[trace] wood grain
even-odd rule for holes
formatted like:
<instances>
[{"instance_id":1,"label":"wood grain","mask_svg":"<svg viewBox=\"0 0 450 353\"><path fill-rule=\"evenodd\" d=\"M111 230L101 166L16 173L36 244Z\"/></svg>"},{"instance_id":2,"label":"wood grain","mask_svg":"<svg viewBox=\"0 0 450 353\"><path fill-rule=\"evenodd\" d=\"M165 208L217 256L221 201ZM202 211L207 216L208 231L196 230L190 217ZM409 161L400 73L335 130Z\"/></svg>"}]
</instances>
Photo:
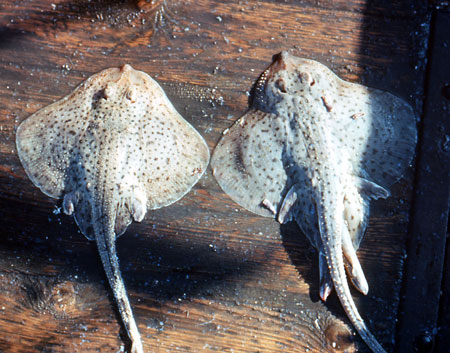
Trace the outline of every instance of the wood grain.
<instances>
[{"instance_id":1,"label":"wood grain","mask_svg":"<svg viewBox=\"0 0 450 353\"><path fill-rule=\"evenodd\" d=\"M60 202L48 198L30 183L19 163L14 144L15 130L20 122L35 111L68 93L85 78L102 69L127 63L149 74L160 82L182 115L198 129L212 150L222 131L246 111L251 87L276 53L291 48L299 55L318 60L328 65L343 78L388 90L402 97L421 110L429 18L427 8L419 1L295 1L164 1L163 22L155 20L156 12L141 2L104 0L88 1L16 1L0 4L0 218L3 224L0 245L0 352L116 352L124 349L124 334L94 246L82 237L72 219L59 213ZM294 223L281 227L273 220L260 218L238 207L220 189L209 171L187 197L172 206L149 213L141 224L133 224L118 241L119 256L124 278L146 350L158 352L184 351L261 352L311 352L368 351L358 337L349 335L347 320L334 294L324 306L318 299L317 255ZM354 295L359 311L385 347L392 350L399 302L414 170L409 170L405 178L391 189L393 198L374 204L368 232L359 253L370 287L369 296Z\"/></svg>"}]
</instances>

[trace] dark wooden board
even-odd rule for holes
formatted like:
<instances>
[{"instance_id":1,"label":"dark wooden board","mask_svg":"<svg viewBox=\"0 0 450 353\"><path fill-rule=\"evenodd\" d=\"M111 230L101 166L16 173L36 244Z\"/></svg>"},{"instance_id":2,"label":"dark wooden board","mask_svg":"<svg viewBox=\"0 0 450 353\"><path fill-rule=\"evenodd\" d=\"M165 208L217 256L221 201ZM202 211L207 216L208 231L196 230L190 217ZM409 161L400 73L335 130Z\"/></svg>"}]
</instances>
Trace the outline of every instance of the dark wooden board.
<instances>
[{"instance_id":1,"label":"dark wooden board","mask_svg":"<svg viewBox=\"0 0 450 353\"><path fill-rule=\"evenodd\" d=\"M38 109L64 96L84 79L101 69L126 63L151 75L160 82L182 115L199 130L212 150L224 130L248 109L248 95L255 80L270 63L273 54L293 47L298 55L318 60L328 65L343 78L388 90L405 99L421 112L429 19L428 9L419 1L323 1L168 1L164 21L155 24L156 11L140 12L133 1L20 1L16 0L0 4L0 217L3 226L0 241L0 352L115 352L123 348L123 331L94 246L82 236L71 218L60 214L60 201L47 198L28 180L17 157L14 141L17 125ZM318 299L317 256L295 224L279 227L276 221L255 216L237 206L220 189L209 171L186 197L172 206L149 213L141 224L133 224L118 242L122 271L146 349L159 352L174 351L277 352L312 351L341 351L330 344L342 330L341 348L363 352L368 350L356 335L355 342L348 342L348 322L334 294L324 306ZM367 297L355 293L354 297L361 314L386 348L392 351L399 303L414 172L411 168L403 180L390 188L394 197L373 204L368 233L358 254L371 287Z\"/></svg>"},{"instance_id":2,"label":"dark wooden board","mask_svg":"<svg viewBox=\"0 0 450 353\"><path fill-rule=\"evenodd\" d=\"M410 235L407 248L408 256L401 309L397 345L397 352L411 352L415 350L422 352L431 352L439 332L437 352L448 352L450 341L449 280L449 258L447 254L447 266L444 265L448 232L448 211L450 191L450 140L450 123L449 119L450 99L450 70L448 64L450 56L450 36L448 31L450 27L450 13L437 13L433 18L432 26L427 91L418 158L417 186L410 228Z\"/></svg>"}]
</instances>

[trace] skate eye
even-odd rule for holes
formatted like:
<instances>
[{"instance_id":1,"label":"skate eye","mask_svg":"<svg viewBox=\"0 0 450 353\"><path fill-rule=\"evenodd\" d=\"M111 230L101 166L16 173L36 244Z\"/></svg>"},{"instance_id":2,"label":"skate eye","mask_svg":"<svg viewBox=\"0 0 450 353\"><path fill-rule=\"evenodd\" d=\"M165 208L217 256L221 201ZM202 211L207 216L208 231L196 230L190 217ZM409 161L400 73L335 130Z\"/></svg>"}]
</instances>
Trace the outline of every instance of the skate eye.
<instances>
[{"instance_id":1,"label":"skate eye","mask_svg":"<svg viewBox=\"0 0 450 353\"><path fill-rule=\"evenodd\" d=\"M311 76L309 73L305 72L301 72L298 74L298 78L299 78L301 83L305 83L311 85L309 86L314 86L316 82L315 81Z\"/></svg>"},{"instance_id":2,"label":"skate eye","mask_svg":"<svg viewBox=\"0 0 450 353\"><path fill-rule=\"evenodd\" d=\"M279 78L276 82L275 80L275 85L278 90L282 93L287 93L287 92L286 86L284 80L280 79Z\"/></svg>"}]
</instances>

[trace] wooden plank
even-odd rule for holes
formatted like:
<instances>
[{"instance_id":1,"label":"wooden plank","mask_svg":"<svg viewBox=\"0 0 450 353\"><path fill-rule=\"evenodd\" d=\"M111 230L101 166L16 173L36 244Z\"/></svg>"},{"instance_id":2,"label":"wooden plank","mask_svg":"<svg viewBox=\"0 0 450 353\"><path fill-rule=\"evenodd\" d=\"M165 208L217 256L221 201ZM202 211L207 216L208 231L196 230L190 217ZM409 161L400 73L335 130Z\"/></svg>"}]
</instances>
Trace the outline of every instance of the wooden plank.
<instances>
[{"instance_id":1,"label":"wooden plank","mask_svg":"<svg viewBox=\"0 0 450 353\"><path fill-rule=\"evenodd\" d=\"M411 224L403 292L403 299L401 305L397 345L397 352L431 352L435 341L435 336L441 326L439 348L433 352L448 352L449 343L448 286L449 267L445 272L444 265L446 243L448 232L448 211L450 188L449 162L450 158L449 150L450 122L448 118L450 97L449 91L450 73L448 62L450 56L448 28L450 28L450 15L446 13L437 13L433 20L431 36L431 45L424 117L423 116L421 141L419 149L417 185ZM438 323L439 311L439 304L441 304L440 324Z\"/></svg>"},{"instance_id":2,"label":"wooden plank","mask_svg":"<svg viewBox=\"0 0 450 353\"><path fill-rule=\"evenodd\" d=\"M444 353L448 351L448 347L450 347L450 274L450 243L448 240L448 230L447 233L447 237L445 257L445 265L443 271L443 275L442 288L440 302L438 323L437 330L436 347L435 352L440 353Z\"/></svg>"},{"instance_id":3,"label":"wooden plank","mask_svg":"<svg viewBox=\"0 0 450 353\"><path fill-rule=\"evenodd\" d=\"M291 47L300 55L322 61L344 78L389 90L420 109L428 22L427 11L421 1L323 1L256 1L234 2L212 1L167 1L167 23L154 28L155 11L140 12L133 1L62 1L38 0L26 2L16 0L1 4L0 21L0 216L2 223L0 247L0 352L78 352L123 350L123 331L105 280L95 247L80 235L72 219L58 213L61 201L48 199L27 179L17 157L14 144L15 128L30 114L68 93L85 78L103 68L127 63L150 74L161 83L178 109L203 134L211 150L225 129L247 109L250 88L261 72L270 64L272 55ZM294 224L281 227L273 220L260 218L241 209L222 192L208 170L206 175L185 198L170 207L149 213L141 224L133 224L118 241L119 255L125 281L146 348L156 351L188 351L263 352L368 350L358 339L351 343L345 316L335 296L324 305L318 301L318 276L316 255ZM392 348L402 274L413 174L411 169L403 180L391 189L393 198L373 204L368 234L358 254L371 287L368 297L354 295L358 308L370 327L386 348Z\"/></svg>"}]
</instances>

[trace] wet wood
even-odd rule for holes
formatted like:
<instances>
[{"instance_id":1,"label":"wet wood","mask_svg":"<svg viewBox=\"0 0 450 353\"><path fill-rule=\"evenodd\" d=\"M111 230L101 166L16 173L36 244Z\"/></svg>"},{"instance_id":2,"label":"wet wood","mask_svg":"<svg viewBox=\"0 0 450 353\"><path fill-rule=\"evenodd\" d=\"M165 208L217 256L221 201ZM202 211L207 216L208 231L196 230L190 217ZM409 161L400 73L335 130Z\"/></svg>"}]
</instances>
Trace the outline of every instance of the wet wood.
<instances>
[{"instance_id":1,"label":"wet wood","mask_svg":"<svg viewBox=\"0 0 450 353\"><path fill-rule=\"evenodd\" d=\"M15 1L5 2L0 7L0 211L2 230L0 242L0 352L116 352L124 349L124 335L95 247L80 234L72 218L60 214L60 201L49 199L30 183L19 163L14 144L15 130L20 122L35 111L68 93L85 78L102 69L127 63L149 74L160 82L182 115L198 129L212 150L222 131L246 111L251 87L259 75L270 63L273 54L292 47L298 55L318 60L328 65L343 78L387 90L407 100L420 112L423 93L429 17L427 8L419 1L326 1L318 3L314 1L159 1L152 7L141 1L62 1L36 0L32 2ZM172 206L149 213L141 224L133 224L117 242L124 279L147 351L302 352L368 351L357 335L351 343L348 322L334 294L324 306L318 299L317 255L294 223L280 227L275 221L255 216L238 207L221 191L209 171L186 197ZM354 295L357 306L375 335L392 352L400 295L414 172L412 168L402 181L391 187L393 197L374 204L368 232L359 253L371 289L368 296Z\"/></svg>"},{"instance_id":2,"label":"wet wood","mask_svg":"<svg viewBox=\"0 0 450 353\"><path fill-rule=\"evenodd\" d=\"M450 190L450 175L448 166L450 162L449 143L450 123L447 118L450 98L450 69L446 63L450 55L448 29L450 25L450 14L437 12L433 19L431 37L431 47L427 85L427 93L418 158L417 187L407 250L408 256L401 309L397 346L397 352L410 352L416 350L420 352L430 352L436 340L436 333L438 333L438 347L434 352L447 352L450 341L450 315L448 300L450 292L449 279L449 262L450 258L447 253L447 264L445 268L446 241L448 234L448 210Z\"/></svg>"}]
</instances>

